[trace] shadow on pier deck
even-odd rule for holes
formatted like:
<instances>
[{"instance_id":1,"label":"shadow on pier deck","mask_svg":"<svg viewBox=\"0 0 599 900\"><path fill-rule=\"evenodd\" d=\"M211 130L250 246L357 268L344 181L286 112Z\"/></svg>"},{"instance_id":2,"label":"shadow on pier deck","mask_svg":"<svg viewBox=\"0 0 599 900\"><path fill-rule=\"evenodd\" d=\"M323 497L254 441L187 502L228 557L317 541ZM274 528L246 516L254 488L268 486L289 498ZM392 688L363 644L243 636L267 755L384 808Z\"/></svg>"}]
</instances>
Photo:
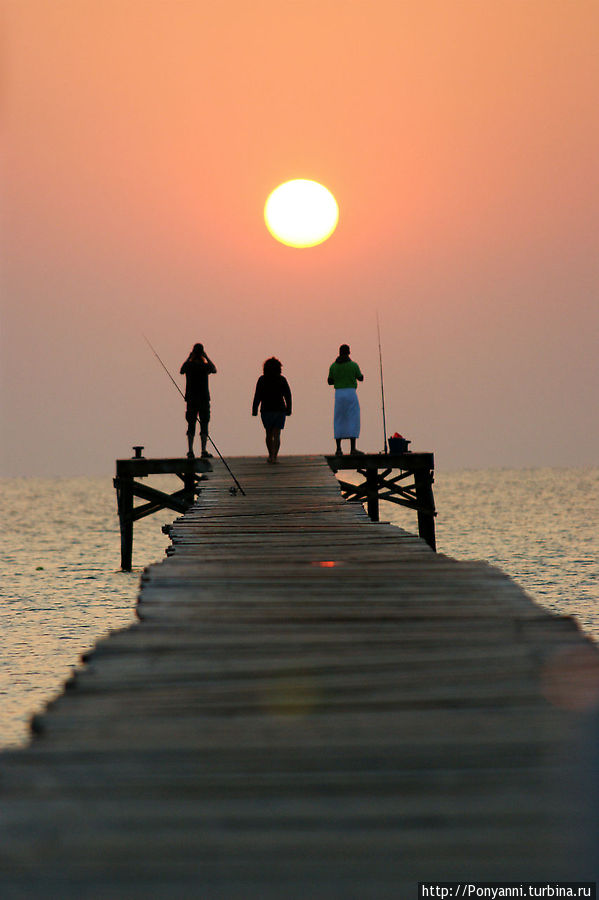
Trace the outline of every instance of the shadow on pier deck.
<instances>
[{"instance_id":1,"label":"shadow on pier deck","mask_svg":"<svg viewBox=\"0 0 599 900\"><path fill-rule=\"evenodd\" d=\"M144 572L138 609L140 624L102 640L63 695L35 722L39 735L28 749L1 754L0 898L169 898L399 900L417 898L417 881L588 880L593 877L589 845L593 824L585 807L585 700L598 656L570 619L543 612L505 574L482 563L461 563L433 552L422 540L390 525L371 522L360 506L343 502L335 478L321 457L284 457L276 468L259 459L236 459L232 465L248 496L230 495L228 476L216 462L196 505L172 526L169 558Z\"/></svg>"}]
</instances>

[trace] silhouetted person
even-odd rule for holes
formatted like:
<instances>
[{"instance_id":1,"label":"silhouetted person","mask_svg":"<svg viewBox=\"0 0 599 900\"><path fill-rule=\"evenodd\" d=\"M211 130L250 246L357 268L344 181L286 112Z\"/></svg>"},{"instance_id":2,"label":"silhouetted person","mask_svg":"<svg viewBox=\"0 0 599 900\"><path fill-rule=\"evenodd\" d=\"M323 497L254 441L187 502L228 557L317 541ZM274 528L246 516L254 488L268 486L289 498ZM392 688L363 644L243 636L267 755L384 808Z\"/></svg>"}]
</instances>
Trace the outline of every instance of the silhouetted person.
<instances>
[{"instance_id":1,"label":"silhouetted person","mask_svg":"<svg viewBox=\"0 0 599 900\"><path fill-rule=\"evenodd\" d=\"M269 454L268 462L273 464L277 462L277 457L280 446L280 434L285 424L285 420L292 412L292 398L289 385L285 377L281 375L282 365L278 359L272 357L263 363L263 373L257 381L252 408L252 415L256 416L260 405L261 417L266 433L266 444Z\"/></svg>"},{"instance_id":2,"label":"silhouetted person","mask_svg":"<svg viewBox=\"0 0 599 900\"><path fill-rule=\"evenodd\" d=\"M216 368L205 352L202 343L196 343L188 357L179 371L186 376L186 385L185 398L187 405L186 411L188 447L188 457L194 458L193 445L196 428L196 420L200 418L201 457L211 458L212 454L207 451L208 425L210 418L210 397L208 383L208 376L217 372Z\"/></svg>"},{"instance_id":3,"label":"silhouetted person","mask_svg":"<svg viewBox=\"0 0 599 900\"><path fill-rule=\"evenodd\" d=\"M343 455L341 440L350 439L350 454L356 454L362 453L356 447L356 441L360 433L360 408L357 393L357 382L365 380L358 365L350 359L350 347L346 344L342 344L339 349L339 355L329 368L328 384L334 386L335 390L334 423L334 435L337 445L336 456Z\"/></svg>"}]
</instances>

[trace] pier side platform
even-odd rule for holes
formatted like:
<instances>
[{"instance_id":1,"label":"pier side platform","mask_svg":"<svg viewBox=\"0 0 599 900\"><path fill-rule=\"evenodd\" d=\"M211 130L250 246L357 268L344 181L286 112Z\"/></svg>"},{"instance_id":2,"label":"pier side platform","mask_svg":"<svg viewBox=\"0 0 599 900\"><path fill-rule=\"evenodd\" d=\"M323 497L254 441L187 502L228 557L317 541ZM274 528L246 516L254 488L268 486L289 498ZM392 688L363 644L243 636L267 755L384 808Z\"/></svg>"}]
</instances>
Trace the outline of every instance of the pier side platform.
<instances>
[{"instance_id":1,"label":"pier side platform","mask_svg":"<svg viewBox=\"0 0 599 900\"><path fill-rule=\"evenodd\" d=\"M230 477L218 460L202 482L197 502L171 525L167 556L143 572L137 609L139 622L99 642L56 700L34 722L35 737L26 749L0 753L0 897L108 900L413 900L419 881L587 881L595 878L595 812L589 800L593 764L589 735L593 725L592 688L597 670L597 651L571 618L552 614L535 604L507 574L482 562L460 562L432 550L424 540L390 524L371 521L360 504L345 502L325 457L282 457L276 466L259 457L228 460L247 495L232 494Z\"/></svg>"}]
</instances>

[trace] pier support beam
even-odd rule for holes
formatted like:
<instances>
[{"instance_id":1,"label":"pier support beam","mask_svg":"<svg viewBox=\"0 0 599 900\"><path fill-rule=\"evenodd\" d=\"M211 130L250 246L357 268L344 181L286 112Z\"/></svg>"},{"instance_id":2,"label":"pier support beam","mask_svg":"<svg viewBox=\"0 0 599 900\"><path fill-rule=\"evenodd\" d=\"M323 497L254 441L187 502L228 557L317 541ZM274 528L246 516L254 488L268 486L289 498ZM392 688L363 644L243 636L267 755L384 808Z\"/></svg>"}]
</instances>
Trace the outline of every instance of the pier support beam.
<instances>
[{"instance_id":1,"label":"pier support beam","mask_svg":"<svg viewBox=\"0 0 599 900\"><path fill-rule=\"evenodd\" d=\"M133 525L135 521L163 509L170 509L182 515L192 505L199 490L199 483L204 473L211 470L211 464L205 459L170 458L166 459L147 459L141 456L139 451L144 448L137 447L135 458L116 460L116 476L113 481L116 490L121 540L121 570L131 572L132 564L133 538ZM143 478L152 474L175 474L183 481L183 488L170 494L136 481L135 478ZM134 497L146 500L144 504L134 506Z\"/></svg>"},{"instance_id":2,"label":"pier support beam","mask_svg":"<svg viewBox=\"0 0 599 900\"><path fill-rule=\"evenodd\" d=\"M436 512L432 485L434 481L434 453L407 452L403 454L363 454L325 457L333 472L355 470L365 479L357 485L339 479L342 494L348 501L366 503L368 514L372 521L379 522L379 500L383 499L416 510L419 536L436 552L435 521ZM394 470L400 473L392 476ZM414 483L407 483L411 477Z\"/></svg>"}]
</instances>

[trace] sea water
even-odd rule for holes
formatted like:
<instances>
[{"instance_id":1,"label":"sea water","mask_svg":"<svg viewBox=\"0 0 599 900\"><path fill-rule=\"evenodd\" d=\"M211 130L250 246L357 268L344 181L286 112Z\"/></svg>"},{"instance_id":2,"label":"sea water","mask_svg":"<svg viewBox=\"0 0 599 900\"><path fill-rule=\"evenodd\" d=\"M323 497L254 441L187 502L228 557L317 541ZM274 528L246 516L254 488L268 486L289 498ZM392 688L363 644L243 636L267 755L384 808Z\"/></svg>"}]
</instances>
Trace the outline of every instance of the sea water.
<instances>
[{"instance_id":1,"label":"sea water","mask_svg":"<svg viewBox=\"0 0 599 900\"><path fill-rule=\"evenodd\" d=\"M133 572L120 572L120 537L114 490L110 479L2 479L0 502L4 530L0 562L0 747L22 746L29 738L29 718L57 694L84 652L102 636L133 623L142 567L163 558L168 541L160 527L175 517L166 510L134 523ZM459 559L483 559L497 565L519 582L534 600L554 611L575 616L584 630L599 641L599 610L596 597L599 572L599 468L580 469L485 470L436 474L435 490L438 550ZM381 518L415 532L416 513L388 503L381 503ZM174 490L179 481L165 476L151 480L160 488Z\"/></svg>"},{"instance_id":2,"label":"sea water","mask_svg":"<svg viewBox=\"0 0 599 900\"><path fill-rule=\"evenodd\" d=\"M59 691L84 652L109 631L125 627L136 621L134 612L141 571L145 565L163 557L168 538L161 531L161 525L169 519L168 511L141 520L134 525L134 570L129 573L120 572L120 534L114 489L110 479L41 479L17 478L1 480L0 510L4 527L0 562L0 747L20 745L29 737L29 718Z\"/></svg>"}]
</instances>

